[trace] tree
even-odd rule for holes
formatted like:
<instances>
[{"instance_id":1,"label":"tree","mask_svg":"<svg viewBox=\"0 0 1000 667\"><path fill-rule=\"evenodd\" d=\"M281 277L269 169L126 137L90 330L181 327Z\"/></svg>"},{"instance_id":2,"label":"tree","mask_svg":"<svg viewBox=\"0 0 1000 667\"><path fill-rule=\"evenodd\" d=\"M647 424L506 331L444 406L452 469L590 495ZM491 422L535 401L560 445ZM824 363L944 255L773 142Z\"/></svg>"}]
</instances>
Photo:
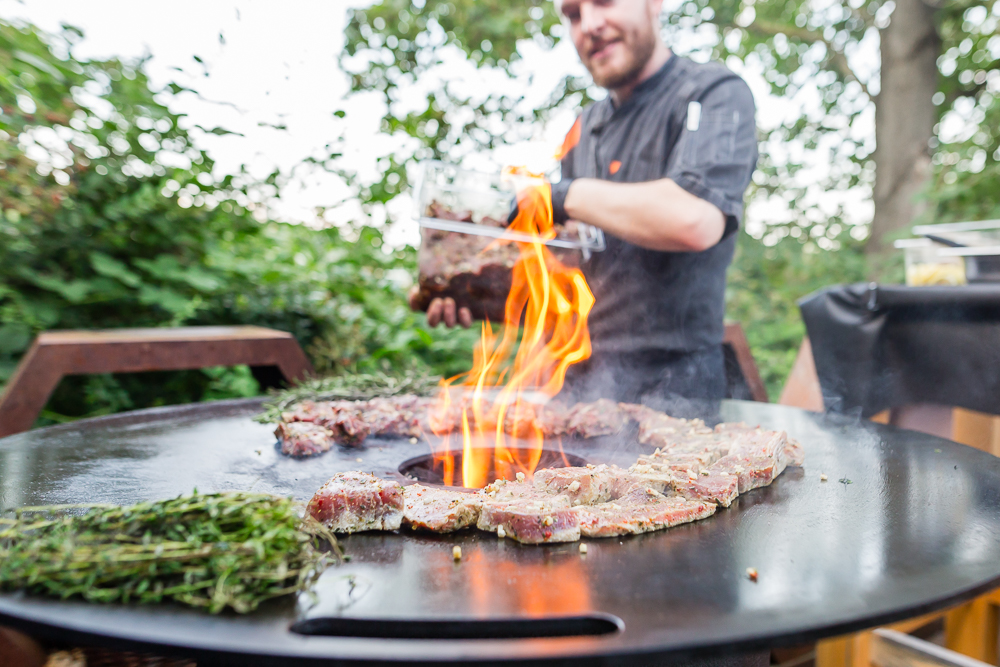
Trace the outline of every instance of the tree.
<instances>
[{"instance_id":1,"label":"tree","mask_svg":"<svg viewBox=\"0 0 1000 667\"><path fill-rule=\"evenodd\" d=\"M773 96L787 100L792 112L780 119L761 118L761 160L748 197L752 209L766 201L768 214L751 215L750 235L742 234L730 281L729 314L743 316L755 352L775 360L765 370L772 391L779 387L804 330L794 308L770 308L775 294L788 304L820 285L861 279L866 275L858 255L866 248L870 255L868 272L892 279L899 267L882 253L888 239L922 215L925 220L946 220L996 211L1000 197L995 179L1000 170L995 95L1000 92L1000 2L992 0L667 0L663 34L681 55L721 60L737 70L762 76ZM433 157L454 160L530 135L532 125L552 117L559 109L577 109L599 94L585 77L567 76L539 103L529 103L520 92L529 82L520 71L524 53L553 48L564 36L552 3L545 0L487 3L470 0L382 0L350 12L342 66L353 75L353 92L376 90L386 102L382 130L401 139L399 151L385 157L380 182L356 185L363 200L375 207L406 189L406 163L415 158ZM491 75L492 87L509 80L516 83L496 90L457 93L451 79L459 61ZM859 202L874 201L872 218L850 213ZM422 103L403 99L416 88L424 92ZM760 261L776 263L772 268L752 265ZM774 215L776 201L785 210Z\"/></svg>"},{"instance_id":2,"label":"tree","mask_svg":"<svg viewBox=\"0 0 1000 667\"><path fill-rule=\"evenodd\" d=\"M196 146L184 119L169 109L170 97L183 89L173 84L162 91L151 90L141 62L80 60L73 56L73 45L82 35L71 28L52 36L30 26L0 22L0 300L0 385L7 379L35 333L47 329L250 323L280 328L296 335L320 372L417 368L424 371L452 374L465 369L471 359L472 337L442 336L426 329L405 304L406 280L415 268L413 248L385 250L380 230L360 225L323 229L273 222L261 202L277 194L278 173L258 182L244 174L216 175L211 158ZM149 375L95 376L65 379L48 407L49 417L59 419L162 404L258 393L259 389L246 368Z\"/></svg>"},{"instance_id":3,"label":"tree","mask_svg":"<svg viewBox=\"0 0 1000 667\"><path fill-rule=\"evenodd\" d=\"M766 130L765 155L757 181L759 195L782 199L790 209L787 220L813 234L814 223L829 226L831 220L812 220L817 197L825 191L861 188L875 200L868 249L880 253L888 237L911 224L921 208L917 200L930 182L934 157L941 150L943 118L967 115L967 105L989 107L1000 83L1000 38L995 34L1000 8L996 0L887 0L677 0L665 15L667 40L683 49L697 35L694 57L712 57L763 73L772 93L802 105L803 113ZM520 54L518 44L525 40L551 46L563 36L551 3L539 0L494 5L466 0L385 0L350 13L344 67L354 73L353 90L378 90L387 101L383 131L416 139L411 154L393 156L391 171L400 176L406 157L453 157L524 136L525 124L545 119L558 105L577 106L589 100L587 80L567 76L543 105L528 109L510 94L455 95L445 76L440 86L428 92L422 109L398 115L399 91L440 68L451 51L460 52L479 68L498 68L511 76ZM828 165L818 182L809 167ZM864 127L874 108L875 136ZM793 155L782 149L787 145L802 147ZM988 153L987 167L998 159ZM406 185L396 180L393 193Z\"/></svg>"}]
</instances>

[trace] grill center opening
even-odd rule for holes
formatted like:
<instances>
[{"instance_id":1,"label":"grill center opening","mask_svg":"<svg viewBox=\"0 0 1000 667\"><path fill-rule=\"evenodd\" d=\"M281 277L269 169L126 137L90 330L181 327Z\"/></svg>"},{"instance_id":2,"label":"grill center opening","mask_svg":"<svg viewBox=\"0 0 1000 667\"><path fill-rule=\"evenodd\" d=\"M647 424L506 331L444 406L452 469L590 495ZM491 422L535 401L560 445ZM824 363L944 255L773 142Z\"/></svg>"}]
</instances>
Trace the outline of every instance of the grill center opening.
<instances>
[{"instance_id":1,"label":"grill center opening","mask_svg":"<svg viewBox=\"0 0 1000 667\"><path fill-rule=\"evenodd\" d=\"M431 453L406 460L398 468L399 473L423 484L438 486L444 486L444 461ZM540 458L536 469L585 466L589 461L579 456L549 449L542 449ZM462 471L463 454L460 450L452 452L455 470ZM525 448L512 448L511 452L517 458L524 460L529 459L530 451ZM491 483L499 477L493 463L492 452L489 458L491 462L487 477L487 483ZM455 478L460 482L461 476L460 472ZM463 488L458 486L450 488Z\"/></svg>"}]
</instances>

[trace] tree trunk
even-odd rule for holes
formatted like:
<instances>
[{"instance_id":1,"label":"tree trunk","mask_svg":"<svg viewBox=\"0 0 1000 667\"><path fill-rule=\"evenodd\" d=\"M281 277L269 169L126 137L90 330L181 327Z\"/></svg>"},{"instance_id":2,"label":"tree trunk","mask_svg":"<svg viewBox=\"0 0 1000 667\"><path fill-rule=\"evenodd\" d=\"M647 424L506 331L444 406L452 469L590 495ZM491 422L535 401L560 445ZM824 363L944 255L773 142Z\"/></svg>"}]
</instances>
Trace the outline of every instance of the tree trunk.
<instances>
[{"instance_id":1,"label":"tree trunk","mask_svg":"<svg viewBox=\"0 0 1000 667\"><path fill-rule=\"evenodd\" d=\"M934 24L934 10L926 0L897 0L888 26L881 30L881 88L876 100L876 134L874 202L875 209L871 236L867 248L869 255L877 255L891 247L885 237L909 226L920 211L920 204L916 200L930 176L931 154L929 143L933 135L937 117L932 98L938 87L937 59L940 55L941 41Z\"/></svg>"}]
</instances>

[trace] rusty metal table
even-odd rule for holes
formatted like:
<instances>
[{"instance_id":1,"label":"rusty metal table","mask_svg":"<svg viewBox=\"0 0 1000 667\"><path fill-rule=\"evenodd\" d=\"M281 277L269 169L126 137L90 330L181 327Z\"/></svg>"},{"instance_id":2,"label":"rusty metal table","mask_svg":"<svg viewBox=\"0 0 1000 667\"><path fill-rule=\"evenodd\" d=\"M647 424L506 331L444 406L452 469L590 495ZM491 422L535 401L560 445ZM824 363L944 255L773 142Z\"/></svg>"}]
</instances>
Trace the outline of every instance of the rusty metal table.
<instances>
[{"instance_id":1,"label":"rusty metal table","mask_svg":"<svg viewBox=\"0 0 1000 667\"><path fill-rule=\"evenodd\" d=\"M175 606L106 606L14 594L0 594L0 622L48 638L196 657L202 664L301 664L490 663L657 664L754 652L841 634L942 608L985 591L1000 581L1000 458L931 436L768 404L724 400L716 416L786 429L805 446L805 467L788 469L772 486L742 495L733 506L703 521L652 534L590 541L585 557L575 545L526 546L475 531L451 535L364 533L342 540L351 562L327 570L317 586L318 597L274 602L248 616L208 614ZM373 440L361 450L335 450L308 461L281 457L269 427L251 421L259 402L237 401L150 410L52 427L0 439L0 506L74 502L127 503L188 492L245 489L308 498L333 472L358 468L392 476L400 462L428 450L425 442ZM594 462L629 463L643 447L627 439L565 442L566 450ZM452 562L452 544L462 545L462 562ZM748 566L759 570L757 583L744 576Z\"/></svg>"}]
</instances>

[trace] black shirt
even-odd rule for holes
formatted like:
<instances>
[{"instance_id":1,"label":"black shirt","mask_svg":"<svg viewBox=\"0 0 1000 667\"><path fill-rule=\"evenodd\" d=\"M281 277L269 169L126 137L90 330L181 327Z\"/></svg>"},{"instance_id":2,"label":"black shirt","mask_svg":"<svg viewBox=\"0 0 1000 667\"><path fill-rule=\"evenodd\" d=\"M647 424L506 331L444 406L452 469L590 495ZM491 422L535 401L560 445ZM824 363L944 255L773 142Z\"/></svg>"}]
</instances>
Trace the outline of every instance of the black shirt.
<instances>
[{"instance_id":1,"label":"black shirt","mask_svg":"<svg viewBox=\"0 0 1000 667\"><path fill-rule=\"evenodd\" d=\"M717 63L699 64L674 54L656 74L640 84L618 109L609 97L583 109L579 144L562 159L562 177L591 177L617 182L641 182L670 178L687 191L717 206L726 217L726 231L720 243L704 252L664 252L645 249L607 234L607 250L595 254L581 266L596 299L588 322L595 353L654 351L685 352L721 345L723 333L725 274L733 255L736 235L743 209L743 197L758 158L752 94L744 81Z\"/></svg>"}]
</instances>

